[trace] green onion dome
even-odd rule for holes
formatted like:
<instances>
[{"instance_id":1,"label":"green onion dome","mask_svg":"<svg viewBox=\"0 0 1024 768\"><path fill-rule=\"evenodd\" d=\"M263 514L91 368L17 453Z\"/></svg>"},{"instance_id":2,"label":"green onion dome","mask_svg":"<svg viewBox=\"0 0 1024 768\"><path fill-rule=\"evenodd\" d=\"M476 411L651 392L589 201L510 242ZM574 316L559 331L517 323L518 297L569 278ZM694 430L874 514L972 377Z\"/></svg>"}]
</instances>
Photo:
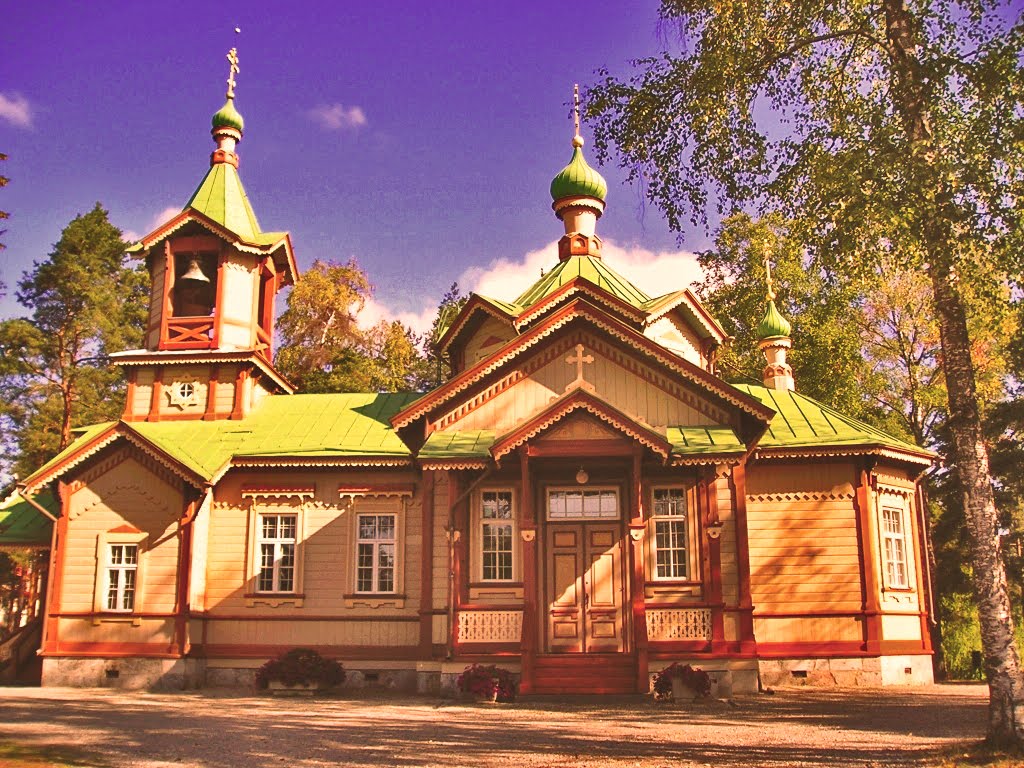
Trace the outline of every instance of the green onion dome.
<instances>
[{"instance_id":1,"label":"green onion dome","mask_svg":"<svg viewBox=\"0 0 1024 768\"><path fill-rule=\"evenodd\" d=\"M757 333L758 339L762 340L779 337L789 337L791 330L791 324L782 315L778 310L775 304L774 300L769 300L768 308L764 317L757 328Z\"/></svg>"},{"instance_id":2,"label":"green onion dome","mask_svg":"<svg viewBox=\"0 0 1024 768\"><path fill-rule=\"evenodd\" d=\"M572 197L592 197L604 201L607 191L607 184L604 178L587 164L584 158L582 150L583 139L578 136L573 139L574 151L569 164L555 176L551 183L550 192L553 200Z\"/></svg>"},{"instance_id":3,"label":"green onion dome","mask_svg":"<svg viewBox=\"0 0 1024 768\"><path fill-rule=\"evenodd\" d=\"M233 98L229 97L223 107L212 116L212 126L213 130L225 128L232 128L242 133L244 129L244 120L242 116L235 107Z\"/></svg>"}]
</instances>

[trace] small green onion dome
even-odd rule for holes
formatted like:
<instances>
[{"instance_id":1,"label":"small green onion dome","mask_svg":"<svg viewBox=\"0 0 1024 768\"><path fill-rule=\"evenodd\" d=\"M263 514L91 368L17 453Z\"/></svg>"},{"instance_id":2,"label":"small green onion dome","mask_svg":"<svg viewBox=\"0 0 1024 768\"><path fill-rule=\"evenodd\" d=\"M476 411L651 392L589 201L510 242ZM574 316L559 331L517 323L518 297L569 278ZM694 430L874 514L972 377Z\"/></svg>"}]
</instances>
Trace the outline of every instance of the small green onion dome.
<instances>
[{"instance_id":1,"label":"small green onion dome","mask_svg":"<svg viewBox=\"0 0 1024 768\"><path fill-rule=\"evenodd\" d=\"M551 182L550 191L553 200L571 197L592 197L604 201L607 191L607 183L600 173L591 168L584 159L582 148L583 140L578 136L573 139L574 152L569 163Z\"/></svg>"},{"instance_id":2,"label":"small green onion dome","mask_svg":"<svg viewBox=\"0 0 1024 768\"><path fill-rule=\"evenodd\" d=\"M242 116L235 107L233 98L228 98L224 106L212 116L212 128L215 130L223 128L232 128L242 133L244 129L244 120Z\"/></svg>"},{"instance_id":3,"label":"small green onion dome","mask_svg":"<svg viewBox=\"0 0 1024 768\"><path fill-rule=\"evenodd\" d=\"M782 315L778 310L773 299L769 301L768 307L765 315L757 329L757 335L760 340L778 337L789 337L791 330L791 324Z\"/></svg>"}]
</instances>

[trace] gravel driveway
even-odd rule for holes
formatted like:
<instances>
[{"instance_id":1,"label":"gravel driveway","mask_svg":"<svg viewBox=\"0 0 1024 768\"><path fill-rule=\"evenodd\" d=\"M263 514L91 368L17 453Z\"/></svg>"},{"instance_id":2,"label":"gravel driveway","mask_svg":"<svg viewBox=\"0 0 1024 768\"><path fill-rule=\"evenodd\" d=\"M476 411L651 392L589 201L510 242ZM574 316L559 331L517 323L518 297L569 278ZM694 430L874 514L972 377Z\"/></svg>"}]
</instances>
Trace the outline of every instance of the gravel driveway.
<instances>
[{"instance_id":1,"label":"gravel driveway","mask_svg":"<svg viewBox=\"0 0 1024 768\"><path fill-rule=\"evenodd\" d=\"M482 766L508 768L515 766L645 766L899 766L919 764L924 755L959 739L977 739L983 736L988 690L979 684L920 688L826 692L799 689L685 706L655 705L646 697L564 700L527 700L509 706L460 703L413 697L277 698L218 692L168 694L128 693L105 690L0 688L0 739L21 744L72 746L104 766L235 768L269 766Z\"/></svg>"}]
</instances>

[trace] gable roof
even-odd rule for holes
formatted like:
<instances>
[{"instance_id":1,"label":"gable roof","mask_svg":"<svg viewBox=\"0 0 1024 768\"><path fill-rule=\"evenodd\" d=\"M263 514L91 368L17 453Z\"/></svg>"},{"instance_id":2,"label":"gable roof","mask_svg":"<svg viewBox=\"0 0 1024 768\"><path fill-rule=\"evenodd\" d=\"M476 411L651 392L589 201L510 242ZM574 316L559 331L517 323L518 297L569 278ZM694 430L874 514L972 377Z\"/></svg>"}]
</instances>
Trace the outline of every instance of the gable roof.
<instances>
[{"instance_id":1,"label":"gable roof","mask_svg":"<svg viewBox=\"0 0 1024 768\"><path fill-rule=\"evenodd\" d=\"M155 457L189 482L198 486L213 483L237 462L252 465L283 464L383 463L408 462L412 453L390 426L389 419L417 395L409 393L391 394L358 394L271 395L248 417L240 420L137 422L116 422L93 426L57 456L26 479L22 487L36 488L58 477L114 440L123 437Z\"/></svg>"},{"instance_id":2,"label":"gable roof","mask_svg":"<svg viewBox=\"0 0 1024 768\"><path fill-rule=\"evenodd\" d=\"M561 261L516 299L514 303L524 308L528 308L576 278L582 278L604 290L616 298L636 308L641 308L644 303L650 300L649 296L607 265L602 258L588 255L570 257Z\"/></svg>"},{"instance_id":3,"label":"gable roof","mask_svg":"<svg viewBox=\"0 0 1024 768\"><path fill-rule=\"evenodd\" d=\"M902 458L918 463L931 464L937 454L931 451L901 440L800 393L788 390L778 390L750 384L736 384L736 388L748 393L773 409L776 413L767 431L758 442L758 454L786 452L820 452L813 449L835 448L858 453L875 450L898 453Z\"/></svg>"},{"instance_id":4,"label":"gable roof","mask_svg":"<svg viewBox=\"0 0 1024 768\"><path fill-rule=\"evenodd\" d=\"M552 313L545 323L533 326L504 344L489 357L464 370L449 381L411 404L393 417L392 424L397 429L403 428L442 404L452 399L520 355L557 330L578 319L583 319L592 327L600 329L628 345L646 357L671 370L716 399L727 402L766 425L775 413L760 401L658 344L602 309L577 296Z\"/></svg>"}]
</instances>

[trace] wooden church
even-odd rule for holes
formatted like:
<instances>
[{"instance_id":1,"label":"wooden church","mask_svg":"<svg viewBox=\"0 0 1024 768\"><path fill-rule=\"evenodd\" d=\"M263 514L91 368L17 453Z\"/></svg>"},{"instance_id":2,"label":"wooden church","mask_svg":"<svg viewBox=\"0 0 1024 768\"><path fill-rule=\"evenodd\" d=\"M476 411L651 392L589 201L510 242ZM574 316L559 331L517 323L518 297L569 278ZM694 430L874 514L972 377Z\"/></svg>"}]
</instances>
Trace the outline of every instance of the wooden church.
<instances>
[{"instance_id":1,"label":"wooden church","mask_svg":"<svg viewBox=\"0 0 1024 768\"><path fill-rule=\"evenodd\" d=\"M52 491L59 500L41 650L44 685L184 687L251 684L256 667L287 648L310 647L345 664L351 683L437 691L472 662L498 663L518 674L522 693L645 693L652 673L677 660L710 671L722 691L745 692L776 684L865 685L930 682L929 591L920 477L933 456L798 393L786 357L791 329L770 298L759 335L766 359L763 386L729 384L716 370L716 355L729 337L689 289L649 297L604 262L596 225L605 207L606 183L585 161L578 129L570 162L551 182L554 213L564 226L556 263L520 297L473 295L439 340L455 373L429 394L299 394L273 367L275 296L299 278L289 234L262 231L240 181L236 145L244 134L231 75L226 105L213 116L211 167L181 213L130 248L148 267L153 283L145 348L114 355L129 379L122 418L82 429L74 443L20 484L27 500Z\"/></svg>"}]
</instances>

